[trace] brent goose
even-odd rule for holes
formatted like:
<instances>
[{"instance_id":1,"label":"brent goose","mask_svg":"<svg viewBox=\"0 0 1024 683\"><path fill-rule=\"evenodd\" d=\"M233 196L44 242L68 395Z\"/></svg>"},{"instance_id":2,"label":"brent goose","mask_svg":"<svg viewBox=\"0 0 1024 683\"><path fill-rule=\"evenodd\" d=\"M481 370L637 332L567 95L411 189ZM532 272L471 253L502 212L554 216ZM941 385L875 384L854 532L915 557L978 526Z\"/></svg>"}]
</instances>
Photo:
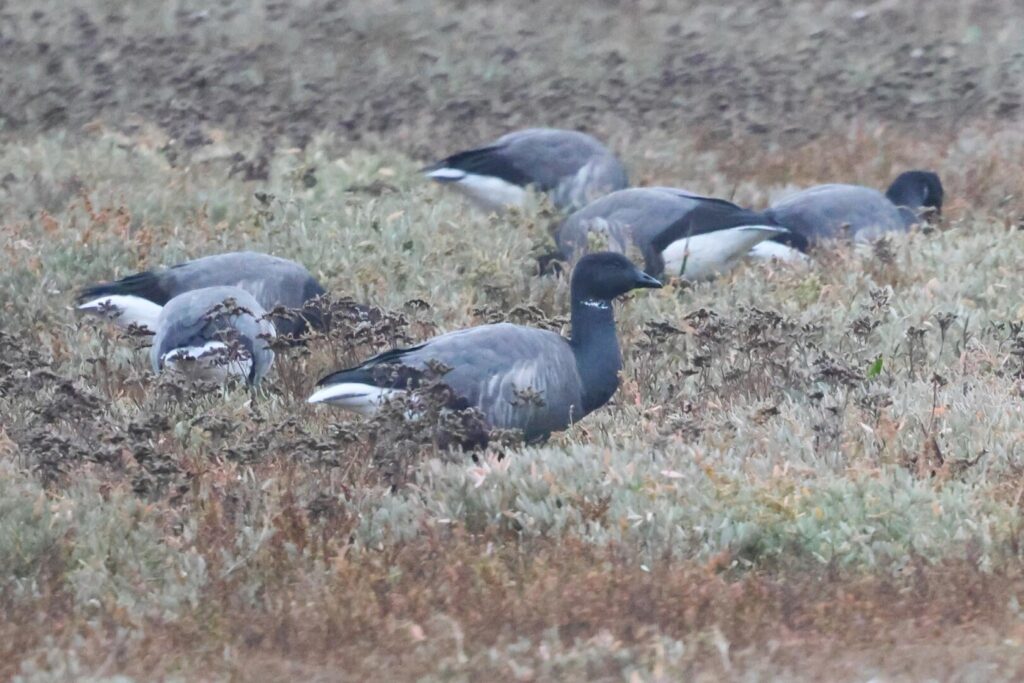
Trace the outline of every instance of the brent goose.
<instances>
[{"instance_id":1,"label":"brent goose","mask_svg":"<svg viewBox=\"0 0 1024 683\"><path fill-rule=\"evenodd\" d=\"M457 153L423 169L428 177L461 191L485 210L500 211L508 206L522 206L526 199L528 187L547 194L558 209L569 211L581 207L597 197L628 186L628 178L625 168L612 152L593 137L580 132L545 128L534 128L508 133L487 146Z\"/></svg>"},{"instance_id":2,"label":"brent goose","mask_svg":"<svg viewBox=\"0 0 1024 683\"><path fill-rule=\"evenodd\" d=\"M728 201L694 194L684 190L664 187L624 189L601 197L567 217L557 230L555 237L561 257L571 261L586 251L592 234L604 234L610 249L626 253L631 246L636 247L643 259L646 273L657 276L667 274L697 281L709 279L727 271L748 253L753 246L771 239L796 239L792 246L801 247L801 239L774 225L764 214L746 210ZM797 252L781 245L777 257L792 259Z\"/></svg>"},{"instance_id":3,"label":"brent goose","mask_svg":"<svg viewBox=\"0 0 1024 683\"><path fill-rule=\"evenodd\" d=\"M624 255L606 252L587 255L575 266L571 281L571 340L550 331L505 323L485 325L444 334L412 348L389 350L370 359L360 365L324 376L308 400L312 403L331 403L364 415L374 415L385 401L416 387L427 368L436 368L439 362L447 370L440 379L466 407L478 408L490 428L519 429L527 441L543 440L553 432L564 429L606 403L617 389L621 360L611 300L633 289L662 287L659 281L635 267Z\"/></svg>"},{"instance_id":4,"label":"brent goose","mask_svg":"<svg viewBox=\"0 0 1024 683\"><path fill-rule=\"evenodd\" d=\"M905 231L926 218L929 213L940 213L944 196L942 184L937 174L926 171L909 171L901 174L893 182L885 194L868 187L844 184L830 184L811 187L777 201L765 212L774 223L804 236L812 245L822 240L849 237L858 240L870 240L890 231Z\"/></svg>"},{"instance_id":5,"label":"brent goose","mask_svg":"<svg viewBox=\"0 0 1024 683\"><path fill-rule=\"evenodd\" d=\"M290 309L302 309L300 315L274 316L272 320L279 333L286 336L300 336L308 326L319 328L325 324L321 314L306 304L326 292L305 267L293 261L257 252L232 252L198 258L157 272L149 271L134 274L114 282L97 284L84 288L78 296L79 310L103 315L123 326L137 325L153 332L162 306L174 297L194 289L216 286L235 286L247 291L268 311L280 306Z\"/></svg>"},{"instance_id":6,"label":"brent goose","mask_svg":"<svg viewBox=\"0 0 1024 683\"><path fill-rule=\"evenodd\" d=\"M149 355L154 372L171 369L195 376L221 381L229 376L239 376L255 386L265 376L273 362L274 354L267 342L276 335L274 327L267 318L265 311L250 293L237 287L216 286L192 290L174 297L162 307L155 322L155 336Z\"/></svg>"}]
</instances>

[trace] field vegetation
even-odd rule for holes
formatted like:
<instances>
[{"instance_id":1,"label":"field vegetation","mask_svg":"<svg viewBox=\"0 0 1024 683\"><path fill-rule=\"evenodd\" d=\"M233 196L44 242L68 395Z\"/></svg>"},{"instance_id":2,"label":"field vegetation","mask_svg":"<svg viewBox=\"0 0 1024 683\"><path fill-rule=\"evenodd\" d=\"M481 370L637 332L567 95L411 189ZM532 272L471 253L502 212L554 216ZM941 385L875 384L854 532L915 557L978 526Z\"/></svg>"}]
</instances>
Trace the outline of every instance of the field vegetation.
<instances>
[{"instance_id":1,"label":"field vegetation","mask_svg":"<svg viewBox=\"0 0 1024 683\"><path fill-rule=\"evenodd\" d=\"M1024 675L1024 341L1022 51L1016 2L848 2L428 3L415 0L190 3L37 0L0 4L0 58L4 58L0 201L0 677L24 681L91 680L1020 680ZM386 348L484 321L509 320L567 331L567 282L536 271L556 216L545 206L488 217L418 176L422 163L512 128L537 124L586 129L613 145L637 183L681 186L759 207L792 188L838 179L883 188L902 169L939 171L948 197L941 223L924 231L820 254L807 266L749 265L704 286L680 282L630 298L617 308L626 367L614 402L543 446L498 443L473 456L442 451L392 415L366 420L304 402L318 376ZM303 347L282 349L264 388L198 386L152 374L140 340L74 314L74 291L83 284L240 247L271 252L306 264L337 300L371 304L371 322L344 319Z\"/></svg>"}]
</instances>

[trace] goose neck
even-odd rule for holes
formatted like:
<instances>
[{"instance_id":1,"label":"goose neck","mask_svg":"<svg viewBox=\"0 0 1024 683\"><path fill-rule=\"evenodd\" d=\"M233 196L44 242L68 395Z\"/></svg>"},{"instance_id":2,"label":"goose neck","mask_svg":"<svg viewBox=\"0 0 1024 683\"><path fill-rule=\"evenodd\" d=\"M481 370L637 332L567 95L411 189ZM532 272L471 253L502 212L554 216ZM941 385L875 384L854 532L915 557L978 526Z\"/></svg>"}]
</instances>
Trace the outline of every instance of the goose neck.
<instances>
[{"instance_id":1,"label":"goose neck","mask_svg":"<svg viewBox=\"0 0 1024 683\"><path fill-rule=\"evenodd\" d=\"M613 309L610 301L581 297L574 300L572 310L572 346L583 389L584 412L588 413L608 401L618 387L618 374L621 367L621 357L616 333Z\"/></svg>"},{"instance_id":2,"label":"goose neck","mask_svg":"<svg viewBox=\"0 0 1024 683\"><path fill-rule=\"evenodd\" d=\"M581 296L574 299L571 314L572 338L575 346L587 346L590 342L603 338L610 332L613 339L615 335L615 323L611 301L591 297Z\"/></svg>"}]
</instances>

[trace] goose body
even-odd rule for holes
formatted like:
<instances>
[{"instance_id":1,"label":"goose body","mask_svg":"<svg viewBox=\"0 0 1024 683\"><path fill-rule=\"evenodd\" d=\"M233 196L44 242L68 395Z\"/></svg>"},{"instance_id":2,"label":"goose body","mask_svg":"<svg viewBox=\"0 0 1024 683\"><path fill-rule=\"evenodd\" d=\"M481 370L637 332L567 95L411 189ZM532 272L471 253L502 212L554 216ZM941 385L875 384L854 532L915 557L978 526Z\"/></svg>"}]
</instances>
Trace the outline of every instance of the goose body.
<instances>
[{"instance_id":1,"label":"goose body","mask_svg":"<svg viewBox=\"0 0 1024 683\"><path fill-rule=\"evenodd\" d=\"M308 323L315 327L323 323L322 317L305 305L322 294L324 290L306 268L296 262L258 252L232 252L198 258L163 270L141 272L114 282L97 284L84 288L79 295L79 310L106 316L121 326L138 325L155 333L154 324L162 306L178 295L192 290L217 286L232 286L247 291L266 311L281 306L291 309L305 309L301 317L275 317L274 323L282 335L296 336L304 331Z\"/></svg>"},{"instance_id":2,"label":"goose body","mask_svg":"<svg viewBox=\"0 0 1024 683\"><path fill-rule=\"evenodd\" d=\"M486 211L500 211L510 206L522 206L526 200L530 188L549 195L554 205L562 210L573 210L602 195L627 186L628 177L624 167L611 151L593 137L576 131L540 128L516 131L505 135L488 145L454 154L424 169L427 177L460 191Z\"/></svg>"},{"instance_id":3,"label":"goose body","mask_svg":"<svg viewBox=\"0 0 1024 683\"><path fill-rule=\"evenodd\" d=\"M505 323L500 323L457 331L436 337L425 344L396 353L390 352L371 359L356 369L335 373L320 381L321 388L310 397L309 402L328 402L367 416L373 415L384 401L394 398L403 390L382 385L395 363L417 374L428 372L428 363L437 362L452 369L441 378L467 406L486 407L485 415L489 424L495 427L520 429L531 438L564 428L584 415L580 388L582 384L570 345L564 338L553 332ZM544 397L544 406L529 402L519 405L516 393L531 389Z\"/></svg>"},{"instance_id":4,"label":"goose body","mask_svg":"<svg viewBox=\"0 0 1024 683\"><path fill-rule=\"evenodd\" d=\"M805 237L812 245L823 240L845 238L863 241L874 239L887 232L901 232L920 222L928 211L941 211L944 192L938 175L923 171L910 171L902 174L895 179L885 194L872 188L846 184L828 184L811 187L777 201L765 212L773 222Z\"/></svg>"},{"instance_id":5,"label":"goose body","mask_svg":"<svg viewBox=\"0 0 1024 683\"><path fill-rule=\"evenodd\" d=\"M268 372L273 362L274 354L267 343L275 334L275 329L266 316L266 312L251 294L237 287L209 287L189 291L172 298L161 310L156 322L154 342L150 350L150 359L154 371L173 370L210 380L222 381L231 375L256 385Z\"/></svg>"},{"instance_id":6,"label":"goose body","mask_svg":"<svg viewBox=\"0 0 1024 683\"><path fill-rule=\"evenodd\" d=\"M785 234L786 230L772 224L764 215L744 209L730 202L671 188L657 187L624 189L602 197L569 216L558 229L556 239L561 255L571 261L586 252L592 235L602 235L611 251L626 252L633 246L640 252L646 273L658 276L663 273L695 281L707 280L728 271L747 255L753 246ZM779 248L779 257L792 258L793 250L785 246Z\"/></svg>"},{"instance_id":7,"label":"goose body","mask_svg":"<svg viewBox=\"0 0 1024 683\"><path fill-rule=\"evenodd\" d=\"M415 347L385 352L357 366L325 376L309 399L311 403L327 402L366 415L373 415L384 402L416 387L429 367L438 362L448 369L439 380L452 390L461 407L478 408L490 428L518 429L528 441L540 440L568 426L606 403L617 389L621 360L611 301L631 289L662 286L657 280L642 272L620 254L602 253L585 256L574 269L572 284L572 339L567 339L553 332L505 323L480 326L441 335Z\"/></svg>"}]
</instances>

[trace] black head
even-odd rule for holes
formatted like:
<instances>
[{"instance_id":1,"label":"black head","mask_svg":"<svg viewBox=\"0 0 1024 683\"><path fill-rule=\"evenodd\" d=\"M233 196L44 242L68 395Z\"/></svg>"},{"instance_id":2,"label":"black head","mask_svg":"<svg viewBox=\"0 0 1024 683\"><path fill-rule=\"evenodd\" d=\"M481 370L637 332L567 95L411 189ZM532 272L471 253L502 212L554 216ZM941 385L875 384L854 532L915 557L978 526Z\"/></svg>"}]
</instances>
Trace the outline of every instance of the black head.
<instances>
[{"instance_id":1,"label":"black head","mask_svg":"<svg viewBox=\"0 0 1024 683\"><path fill-rule=\"evenodd\" d=\"M656 279L642 271L623 255L610 252L600 252L586 255L578 261L573 271L571 283L571 292L574 300L591 299L605 301L609 301L634 289L643 288L659 288L663 285Z\"/></svg>"},{"instance_id":2,"label":"black head","mask_svg":"<svg viewBox=\"0 0 1024 683\"><path fill-rule=\"evenodd\" d=\"M893 181L886 193L886 197L895 205L905 207L916 212L923 208L931 209L937 214L941 214L944 195L944 190L938 175L929 171L914 170L902 173Z\"/></svg>"}]
</instances>

